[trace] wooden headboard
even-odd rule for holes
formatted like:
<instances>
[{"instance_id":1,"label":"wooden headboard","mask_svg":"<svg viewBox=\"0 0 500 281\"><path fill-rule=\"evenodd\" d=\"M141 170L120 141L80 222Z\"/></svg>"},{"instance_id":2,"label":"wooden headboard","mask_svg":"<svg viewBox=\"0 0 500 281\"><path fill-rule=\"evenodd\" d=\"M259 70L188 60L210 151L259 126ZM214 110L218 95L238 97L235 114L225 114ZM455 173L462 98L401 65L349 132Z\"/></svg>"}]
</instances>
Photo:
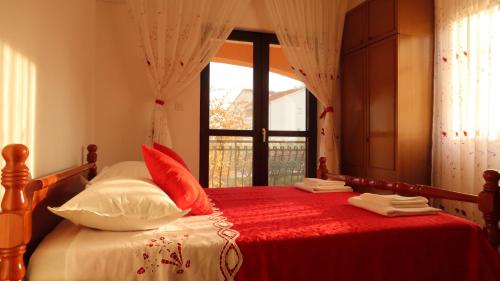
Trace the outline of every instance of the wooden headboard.
<instances>
[{"instance_id":1,"label":"wooden headboard","mask_svg":"<svg viewBox=\"0 0 500 281\"><path fill-rule=\"evenodd\" d=\"M422 196L430 198L436 198L467 202L478 204L478 208L483 213L484 223L483 229L487 238L495 249L498 249L500 245L500 229L498 224L500 220L500 188L499 184L500 176L500 172L495 170L487 170L482 174L485 181L482 191L477 195L455 192L436 187L424 185L416 185L405 183L396 183L379 180L333 174L329 173L326 164L326 158L321 156L317 172L317 177L323 179L343 180L356 191L362 191L368 189L374 189L387 190L397 194L411 196Z\"/></svg>"},{"instance_id":2,"label":"wooden headboard","mask_svg":"<svg viewBox=\"0 0 500 281\"><path fill-rule=\"evenodd\" d=\"M92 144L87 147L87 163L67 170L36 179L30 180L29 171L25 163L29 153L28 148L21 144L13 144L5 147L2 151L2 155L5 160L6 164L2 171L1 183L5 188L5 193L1 204L0 221L1 228L0 233L0 280L23 280L25 273L25 264L38 244L63 219L48 211L47 206L60 206L77 194L82 191L87 181L96 176L97 170L96 162L97 158L97 146Z\"/></svg>"}]
</instances>

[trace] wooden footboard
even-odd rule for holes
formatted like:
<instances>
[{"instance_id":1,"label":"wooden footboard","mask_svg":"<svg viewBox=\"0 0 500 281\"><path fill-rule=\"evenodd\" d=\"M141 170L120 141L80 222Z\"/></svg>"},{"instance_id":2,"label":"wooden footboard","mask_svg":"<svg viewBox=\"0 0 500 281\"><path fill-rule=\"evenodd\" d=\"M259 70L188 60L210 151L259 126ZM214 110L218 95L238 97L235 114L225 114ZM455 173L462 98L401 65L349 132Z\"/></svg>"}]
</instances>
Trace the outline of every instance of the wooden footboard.
<instances>
[{"instance_id":1,"label":"wooden footboard","mask_svg":"<svg viewBox=\"0 0 500 281\"><path fill-rule=\"evenodd\" d=\"M493 170L486 170L483 174L484 181L483 190L477 195L455 192L436 187L424 185L416 185L405 183L397 183L365 178L355 177L344 175L338 175L329 173L326 165L326 158L321 156L317 173L317 177L323 179L343 180L355 190L366 188L371 188L390 191L397 194L411 196L422 196L426 197L453 200L478 204L478 208L482 212L485 223L483 229L492 246L498 250L500 243L500 230L498 225L500 218L500 187L499 185L500 175L499 171Z\"/></svg>"},{"instance_id":2,"label":"wooden footboard","mask_svg":"<svg viewBox=\"0 0 500 281\"><path fill-rule=\"evenodd\" d=\"M58 224L61 219L47 210L46 206L57 206L64 203L83 189L85 183L81 181L82 176L90 180L96 175L97 145L88 145L87 164L83 165L48 176L32 180L29 179L29 171L25 163L29 153L28 148L20 144L13 144L5 147L2 151L2 155L5 160L6 164L2 171L1 183L5 188L5 193L2 202L2 210L0 214L0 223L2 227L0 231L0 280L23 280L25 273L25 263L33 250L43 238L47 234Z\"/></svg>"}]
</instances>

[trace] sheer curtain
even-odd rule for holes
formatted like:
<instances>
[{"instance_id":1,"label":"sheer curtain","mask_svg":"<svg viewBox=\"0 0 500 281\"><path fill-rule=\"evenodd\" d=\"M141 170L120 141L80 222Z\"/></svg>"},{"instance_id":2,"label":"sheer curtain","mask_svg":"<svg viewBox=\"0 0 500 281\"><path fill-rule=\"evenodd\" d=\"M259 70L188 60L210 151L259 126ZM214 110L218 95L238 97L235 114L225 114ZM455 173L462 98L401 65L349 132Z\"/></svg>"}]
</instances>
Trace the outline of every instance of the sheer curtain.
<instances>
[{"instance_id":1,"label":"sheer curtain","mask_svg":"<svg viewBox=\"0 0 500 281\"><path fill-rule=\"evenodd\" d=\"M171 139L167 121L166 105L182 92L187 85L199 74L230 34L241 14L247 6L250 0L126 0L139 32L148 74L155 96L151 101L155 103L152 136L152 141L166 145L171 146Z\"/></svg>"},{"instance_id":2,"label":"sheer curtain","mask_svg":"<svg viewBox=\"0 0 500 281\"><path fill-rule=\"evenodd\" d=\"M476 194L482 190L483 181L482 172L488 168L500 169L500 97L500 18L500 0L436 0L436 25L434 113L433 168L433 184L452 190ZM481 222L481 213L471 204L442 201L442 204L447 211Z\"/></svg>"},{"instance_id":3,"label":"sheer curtain","mask_svg":"<svg viewBox=\"0 0 500 281\"><path fill-rule=\"evenodd\" d=\"M279 41L288 60L297 76L320 102L323 108L320 118L321 126L319 134L320 138L319 156L327 156L330 170L338 173L339 165L337 142L334 130L333 109L334 94L338 94L340 45L342 38L343 25L347 2L343 0L266 0L267 7Z\"/></svg>"}]
</instances>

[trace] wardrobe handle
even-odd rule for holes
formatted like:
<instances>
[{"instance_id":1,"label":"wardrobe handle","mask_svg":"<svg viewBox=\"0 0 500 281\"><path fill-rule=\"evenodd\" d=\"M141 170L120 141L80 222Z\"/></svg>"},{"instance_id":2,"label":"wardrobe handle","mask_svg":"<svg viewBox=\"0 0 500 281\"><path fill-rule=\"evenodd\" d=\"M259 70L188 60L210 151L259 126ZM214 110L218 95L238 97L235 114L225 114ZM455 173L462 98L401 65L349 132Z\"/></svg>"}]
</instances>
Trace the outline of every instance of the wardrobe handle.
<instances>
[{"instance_id":1,"label":"wardrobe handle","mask_svg":"<svg viewBox=\"0 0 500 281\"><path fill-rule=\"evenodd\" d=\"M262 128L262 142L265 143L266 143L267 137L267 132L265 128Z\"/></svg>"}]
</instances>

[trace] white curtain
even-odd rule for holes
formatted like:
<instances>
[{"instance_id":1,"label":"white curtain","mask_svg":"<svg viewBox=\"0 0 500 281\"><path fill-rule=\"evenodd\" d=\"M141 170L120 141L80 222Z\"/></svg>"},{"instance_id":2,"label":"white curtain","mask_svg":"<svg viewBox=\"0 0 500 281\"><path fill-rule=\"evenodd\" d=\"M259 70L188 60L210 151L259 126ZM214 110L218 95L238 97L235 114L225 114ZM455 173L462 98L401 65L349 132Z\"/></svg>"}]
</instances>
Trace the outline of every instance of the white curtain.
<instances>
[{"instance_id":1,"label":"white curtain","mask_svg":"<svg viewBox=\"0 0 500 281\"><path fill-rule=\"evenodd\" d=\"M500 30L500 0L436 0L436 27L434 113L433 170L433 184L452 190L477 194L482 190L483 181L482 174L484 170L491 168L500 169ZM475 206L471 204L443 201L442 204L447 211L481 222L481 215Z\"/></svg>"},{"instance_id":2,"label":"white curtain","mask_svg":"<svg viewBox=\"0 0 500 281\"><path fill-rule=\"evenodd\" d=\"M334 129L333 110L338 110L333 107L334 95L338 93L340 47L342 38L343 25L346 9L347 1L343 0L266 0L270 17L279 41L288 60L297 76L320 102L323 107L320 117L321 126L319 134L320 140L319 156L327 156L329 167L333 172L339 172L339 164L337 142Z\"/></svg>"},{"instance_id":3,"label":"white curtain","mask_svg":"<svg viewBox=\"0 0 500 281\"><path fill-rule=\"evenodd\" d=\"M167 121L166 106L183 91L186 86L199 74L227 38L235 26L236 22L249 3L249 0L127 0L130 10L140 34L142 48L144 53L148 74L155 96L151 101L155 103L152 136L152 141L171 146L171 139Z\"/></svg>"}]
</instances>

